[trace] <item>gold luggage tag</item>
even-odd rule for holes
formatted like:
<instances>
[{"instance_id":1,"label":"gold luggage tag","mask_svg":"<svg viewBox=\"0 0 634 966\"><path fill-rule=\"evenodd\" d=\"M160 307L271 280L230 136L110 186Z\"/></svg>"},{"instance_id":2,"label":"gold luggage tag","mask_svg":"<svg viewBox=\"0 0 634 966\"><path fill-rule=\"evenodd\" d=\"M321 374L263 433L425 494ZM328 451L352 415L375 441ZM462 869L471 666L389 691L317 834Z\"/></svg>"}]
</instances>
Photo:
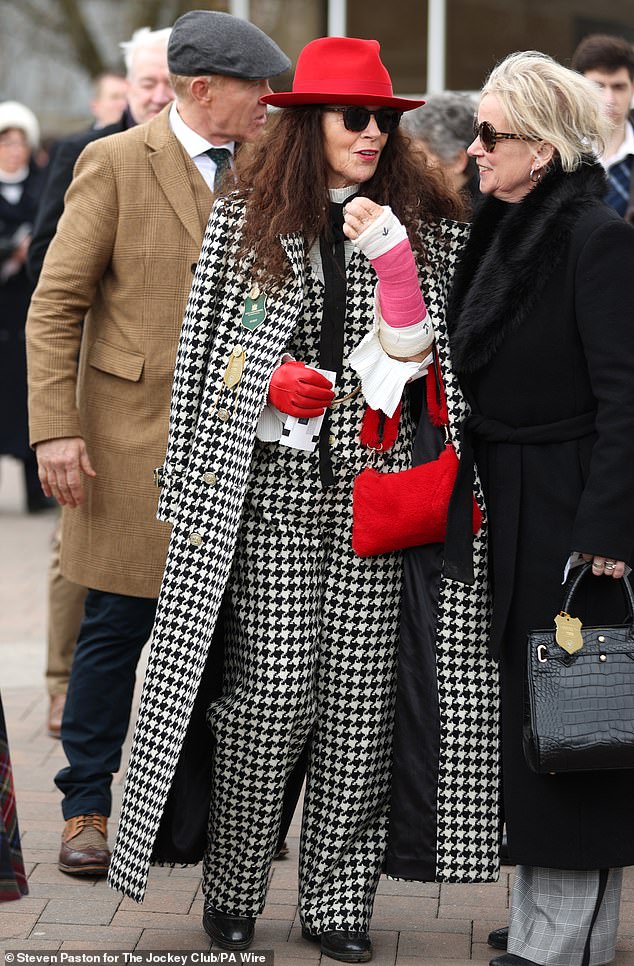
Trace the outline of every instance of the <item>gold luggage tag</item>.
<instances>
[{"instance_id":1,"label":"gold luggage tag","mask_svg":"<svg viewBox=\"0 0 634 966\"><path fill-rule=\"evenodd\" d=\"M557 644L570 655L574 654L583 647L583 642L581 634L582 623L579 618L573 618L567 613L562 611L554 619L556 627L556 632L555 636Z\"/></svg>"},{"instance_id":2,"label":"gold luggage tag","mask_svg":"<svg viewBox=\"0 0 634 966\"><path fill-rule=\"evenodd\" d=\"M243 347L238 345L232 349L223 377L226 387L230 389L238 385L243 373L245 361L245 353Z\"/></svg>"},{"instance_id":3,"label":"gold luggage tag","mask_svg":"<svg viewBox=\"0 0 634 966\"><path fill-rule=\"evenodd\" d=\"M224 422L228 422L236 409L238 401L241 380L244 369L246 357L244 348L240 345L236 345L230 352L229 358L213 404L211 408L212 415L216 413L219 419ZM232 391L233 398L231 403L228 399L223 407L219 407L220 401L226 389Z\"/></svg>"},{"instance_id":4,"label":"gold luggage tag","mask_svg":"<svg viewBox=\"0 0 634 966\"><path fill-rule=\"evenodd\" d=\"M254 283L245 301L241 324L251 332L266 320L266 296L260 289L258 284Z\"/></svg>"}]
</instances>

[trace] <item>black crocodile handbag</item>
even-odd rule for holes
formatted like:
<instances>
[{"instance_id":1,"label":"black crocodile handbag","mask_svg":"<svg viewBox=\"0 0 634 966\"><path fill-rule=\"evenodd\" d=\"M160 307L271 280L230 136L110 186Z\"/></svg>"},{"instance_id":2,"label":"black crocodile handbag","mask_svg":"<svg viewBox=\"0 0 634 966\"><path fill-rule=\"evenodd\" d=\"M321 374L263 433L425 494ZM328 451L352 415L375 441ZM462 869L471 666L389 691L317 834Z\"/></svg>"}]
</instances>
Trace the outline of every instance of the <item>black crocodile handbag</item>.
<instances>
[{"instance_id":1,"label":"black crocodile handbag","mask_svg":"<svg viewBox=\"0 0 634 966\"><path fill-rule=\"evenodd\" d=\"M559 639L575 653L570 653L557 641L555 628L529 632L523 739L524 754L530 769L542 774L578 771L634 768L634 596L628 576L621 580L628 604L627 623L615 626L583 627L569 616L572 600L580 582L591 569L591 564L584 564L569 585L562 608L563 632ZM569 634L571 645L566 640L567 624L576 625Z\"/></svg>"}]
</instances>

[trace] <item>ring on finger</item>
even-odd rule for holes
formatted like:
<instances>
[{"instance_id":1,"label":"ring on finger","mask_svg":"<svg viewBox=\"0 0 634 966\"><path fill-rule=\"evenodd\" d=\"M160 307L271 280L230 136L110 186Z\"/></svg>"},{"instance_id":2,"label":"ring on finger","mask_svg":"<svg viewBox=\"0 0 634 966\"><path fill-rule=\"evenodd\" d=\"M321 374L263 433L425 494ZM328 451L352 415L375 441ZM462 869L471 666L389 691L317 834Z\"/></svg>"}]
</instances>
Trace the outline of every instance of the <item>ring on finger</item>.
<instances>
[{"instance_id":1,"label":"ring on finger","mask_svg":"<svg viewBox=\"0 0 634 966\"><path fill-rule=\"evenodd\" d=\"M614 562L606 562L604 565L604 569L607 570L611 571L615 569L616 563Z\"/></svg>"},{"instance_id":2,"label":"ring on finger","mask_svg":"<svg viewBox=\"0 0 634 966\"><path fill-rule=\"evenodd\" d=\"M600 569L606 565L601 561L594 560L592 564L592 568Z\"/></svg>"}]
</instances>

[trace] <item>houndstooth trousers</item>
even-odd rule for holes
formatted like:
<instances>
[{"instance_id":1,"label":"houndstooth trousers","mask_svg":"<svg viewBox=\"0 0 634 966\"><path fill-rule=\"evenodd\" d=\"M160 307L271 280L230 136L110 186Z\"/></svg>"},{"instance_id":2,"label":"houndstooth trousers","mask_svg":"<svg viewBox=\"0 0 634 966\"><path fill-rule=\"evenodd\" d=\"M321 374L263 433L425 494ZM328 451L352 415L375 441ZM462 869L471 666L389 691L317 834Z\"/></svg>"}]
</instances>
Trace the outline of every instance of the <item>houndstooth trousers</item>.
<instances>
[{"instance_id":1,"label":"houndstooth trousers","mask_svg":"<svg viewBox=\"0 0 634 966\"><path fill-rule=\"evenodd\" d=\"M609 962L615 957L623 869L585 871L553 869L519 865L515 871L509 930L508 951L543 966L595 966ZM605 891L599 903L600 875L604 880Z\"/></svg>"},{"instance_id":2,"label":"houndstooth trousers","mask_svg":"<svg viewBox=\"0 0 634 966\"><path fill-rule=\"evenodd\" d=\"M401 553L361 559L354 554L351 544L353 478L367 459L358 439L364 405L362 396L331 409L331 456L336 485L324 489L319 476L319 455L272 444L256 444L228 593L224 694L209 709L208 720L216 740L208 845L203 865L203 887L207 904L230 915L256 916L264 906L269 872L278 832L285 782L308 737L312 735L300 846L299 903L302 925L315 934L331 930L367 931L385 850L402 572ZM315 278L308 278L307 311L288 349L292 355L314 364L318 359L322 296ZM412 427L406 405L399 439L389 455L393 469L408 466ZM346 366L338 391L344 395L356 387L356 375ZM353 288L362 264L355 252L348 269L348 285ZM346 332L346 356L363 333L351 327Z\"/></svg>"},{"instance_id":3,"label":"houndstooth trousers","mask_svg":"<svg viewBox=\"0 0 634 966\"><path fill-rule=\"evenodd\" d=\"M367 930L384 853L401 580L400 553L362 560L351 551L350 482L321 491L318 479L294 489L268 476L266 460L253 474L229 589L225 695L210 707L209 720L216 742L209 839L204 865L203 886L207 903L229 914L255 916L262 911L278 831L285 781L312 730L300 852L300 912L303 924L313 933L340 929Z\"/></svg>"}]
</instances>

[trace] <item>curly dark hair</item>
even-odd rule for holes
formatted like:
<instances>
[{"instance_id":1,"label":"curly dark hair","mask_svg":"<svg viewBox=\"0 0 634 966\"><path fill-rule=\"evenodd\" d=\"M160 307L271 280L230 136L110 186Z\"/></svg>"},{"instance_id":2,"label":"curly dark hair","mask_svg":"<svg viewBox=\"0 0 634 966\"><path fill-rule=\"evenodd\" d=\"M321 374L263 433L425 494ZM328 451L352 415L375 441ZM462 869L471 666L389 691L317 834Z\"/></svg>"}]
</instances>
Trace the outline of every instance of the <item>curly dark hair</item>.
<instances>
[{"instance_id":1,"label":"curly dark hair","mask_svg":"<svg viewBox=\"0 0 634 966\"><path fill-rule=\"evenodd\" d=\"M317 105L286 108L269 120L264 138L251 150L245 153L239 165L240 183L238 194L245 202L245 219L241 248L242 253L255 252L255 275L262 280L281 281L290 268L278 236L302 231L308 248L322 232L330 231L327 217L329 201L321 119L322 113ZM459 219L464 217L464 204L459 195L450 187L441 171L427 166L423 153L410 151L410 139L398 129L388 137L373 178L361 185L359 193L383 205L389 205L406 227L416 256L424 262L425 254L417 226L443 217Z\"/></svg>"}]
</instances>

